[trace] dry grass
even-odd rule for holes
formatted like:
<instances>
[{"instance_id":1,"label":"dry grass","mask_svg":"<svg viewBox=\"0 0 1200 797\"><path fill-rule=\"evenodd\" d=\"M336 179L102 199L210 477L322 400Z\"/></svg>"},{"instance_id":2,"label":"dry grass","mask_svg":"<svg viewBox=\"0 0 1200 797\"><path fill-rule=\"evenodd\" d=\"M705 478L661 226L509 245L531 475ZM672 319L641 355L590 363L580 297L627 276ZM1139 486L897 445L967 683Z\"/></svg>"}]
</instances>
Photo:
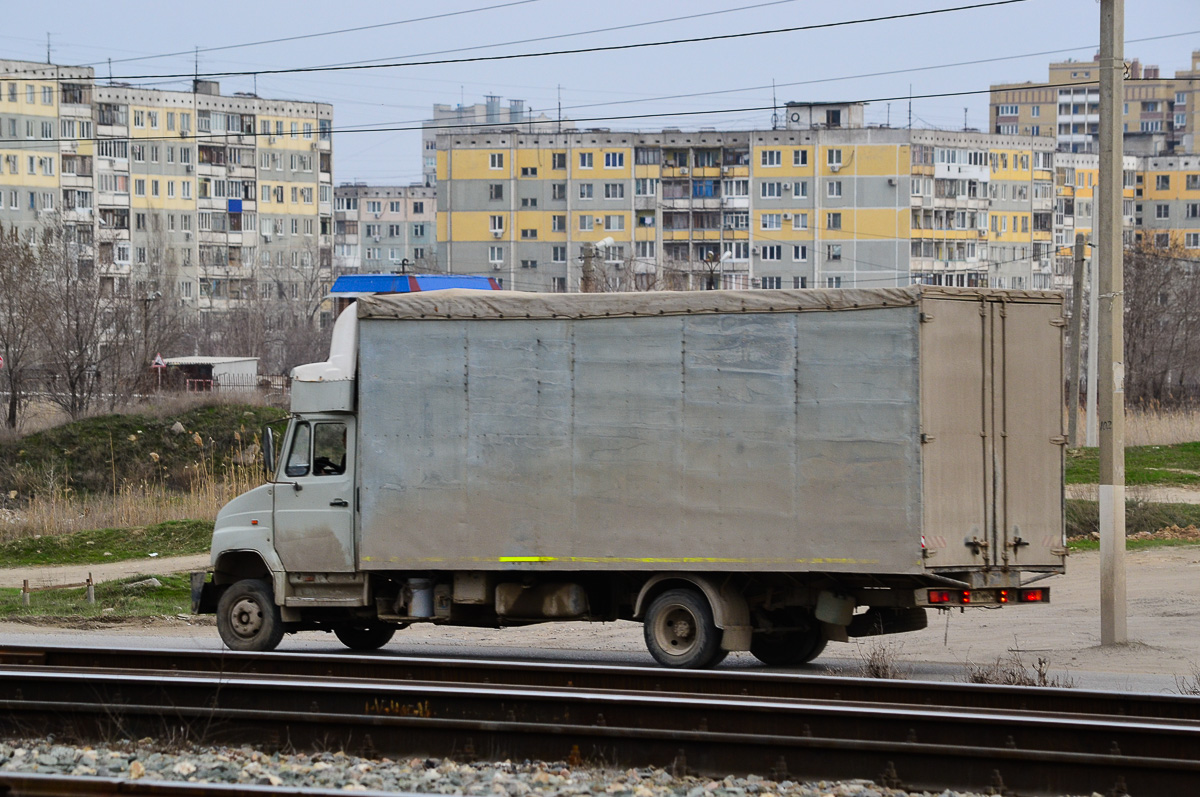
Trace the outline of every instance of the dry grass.
<instances>
[{"instance_id":1,"label":"dry grass","mask_svg":"<svg viewBox=\"0 0 1200 797\"><path fill-rule=\"evenodd\" d=\"M1127 408L1125 418L1125 443L1127 447L1154 445L1172 445L1189 442L1200 441L1200 406L1183 406L1168 408L1152 404ZM1081 445L1086 439L1087 408L1081 408L1079 412L1078 428Z\"/></svg>"},{"instance_id":2,"label":"dry grass","mask_svg":"<svg viewBox=\"0 0 1200 797\"><path fill-rule=\"evenodd\" d=\"M912 668L900 663L900 655L901 643L897 641L873 639L869 642L856 644L856 651L859 659L857 676L868 678L904 680L910 676Z\"/></svg>"},{"instance_id":3,"label":"dry grass","mask_svg":"<svg viewBox=\"0 0 1200 797\"><path fill-rule=\"evenodd\" d=\"M201 458L192 466L195 474L187 491L172 490L163 483L142 482L118 484L114 494L79 495L68 485L31 498L20 510L0 510L0 542L37 535L53 535L89 529L144 527L172 520L213 520L220 507L236 496L262 483L261 457L254 446L245 451L244 464L233 463L219 467L210 459Z\"/></svg>"},{"instance_id":4,"label":"dry grass","mask_svg":"<svg viewBox=\"0 0 1200 797\"><path fill-rule=\"evenodd\" d=\"M1200 696L1200 666L1193 665L1192 675L1188 676L1175 675L1176 690L1180 695Z\"/></svg>"},{"instance_id":5,"label":"dry grass","mask_svg":"<svg viewBox=\"0 0 1200 797\"><path fill-rule=\"evenodd\" d=\"M1076 685L1069 675L1049 675L1050 660L1040 656L1032 667L1025 666L1019 651L1013 651L1005 658L997 658L994 663L980 665L969 662L965 663L966 674L963 679L966 683L1046 687L1059 688L1072 688Z\"/></svg>"}]
</instances>

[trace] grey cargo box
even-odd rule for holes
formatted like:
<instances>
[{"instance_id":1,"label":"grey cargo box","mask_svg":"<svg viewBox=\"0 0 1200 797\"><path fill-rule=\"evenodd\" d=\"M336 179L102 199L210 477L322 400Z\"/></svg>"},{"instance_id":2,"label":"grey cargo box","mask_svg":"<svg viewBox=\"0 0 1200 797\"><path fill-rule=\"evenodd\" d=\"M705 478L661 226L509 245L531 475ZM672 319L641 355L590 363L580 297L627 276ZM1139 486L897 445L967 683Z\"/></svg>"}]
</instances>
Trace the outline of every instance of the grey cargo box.
<instances>
[{"instance_id":1,"label":"grey cargo box","mask_svg":"<svg viewBox=\"0 0 1200 797\"><path fill-rule=\"evenodd\" d=\"M914 287L905 289L560 295L459 291L372 297L359 300L358 416L360 493L355 545L362 569L810 571L910 575L1001 565L1057 571L1062 565L1061 295L1048 293Z\"/></svg>"}]
</instances>

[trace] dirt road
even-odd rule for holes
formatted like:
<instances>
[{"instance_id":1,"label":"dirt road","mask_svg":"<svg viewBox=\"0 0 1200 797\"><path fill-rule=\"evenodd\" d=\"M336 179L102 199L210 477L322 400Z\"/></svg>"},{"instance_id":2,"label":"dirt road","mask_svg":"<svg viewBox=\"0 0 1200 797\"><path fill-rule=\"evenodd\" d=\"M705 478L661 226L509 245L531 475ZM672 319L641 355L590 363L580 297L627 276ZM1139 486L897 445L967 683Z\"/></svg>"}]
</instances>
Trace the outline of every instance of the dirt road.
<instances>
[{"instance_id":1,"label":"dirt road","mask_svg":"<svg viewBox=\"0 0 1200 797\"><path fill-rule=\"evenodd\" d=\"M930 613L930 627L922 631L847 644L831 644L817 664L853 673L858 659L874 645L885 645L915 678L960 678L965 663L984 664L1019 650L1027 665L1045 656L1053 672L1074 675L1079 686L1156 691L1173 688L1177 676L1194 676L1200 661L1200 545L1127 552L1129 645L1104 648L1099 645L1099 554L1093 551L1071 555L1066 575L1042 582L1052 590L1050 605L1010 606L1000 610L973 609L945 614ZM385 650L393 654L470 655L586 660L599 662L648 663L639 625L629 622L606 624L569 623L505 629L442 628L420 623L399 633ZM0 637L11 641L71 637L72 643L107 644L142 644L152 636L161 645L216 648L220 644L211 622L168 617L160 622L140 621L69 628L0 622ZM109 564L93 568L93 577L108 577L112 571L155 573L206 566L206 556ZM286 637L280 649L334 651L342 648L329 634L306 633ZM743 667L758 666L751 656L743 653L729 657L727 666ZM78 577L64 572L51 577L62 583ZM14 576L0 571L2 583Z\"/></svg>"}]
</instances>

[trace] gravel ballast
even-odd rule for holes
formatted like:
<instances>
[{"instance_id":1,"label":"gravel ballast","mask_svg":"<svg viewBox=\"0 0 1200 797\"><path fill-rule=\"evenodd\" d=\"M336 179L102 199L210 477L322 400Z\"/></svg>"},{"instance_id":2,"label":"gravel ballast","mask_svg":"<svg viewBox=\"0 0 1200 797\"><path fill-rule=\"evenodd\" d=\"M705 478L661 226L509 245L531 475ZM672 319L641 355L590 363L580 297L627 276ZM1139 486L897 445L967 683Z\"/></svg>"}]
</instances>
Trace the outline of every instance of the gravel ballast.
<instances>
[{"instance_id":1,"label":"gravel ballast","mask_svg":"<svg viewBox=\"0 0 1200 797\"><path fill-rule=\"evenodd\" d=\"M715 778L676 775L657 768L620 770L540 762L488 762L458 763L449 759L369 759L336 752L302 753L268 753L249 747L176 746L168 750L150 739L91 747L60 744L51 739L0 743L0 772L9 772L264 786L297 787L352 791L417 792L433 794L485 795L492 797L569 797L573 795L612 795L616 797L910 797L935 797L930 793L888 789L867 780L807 782L775 781L755 776ZM973 793L946 790L936 797L984 797Z\"/></svg>"}]
</instances>

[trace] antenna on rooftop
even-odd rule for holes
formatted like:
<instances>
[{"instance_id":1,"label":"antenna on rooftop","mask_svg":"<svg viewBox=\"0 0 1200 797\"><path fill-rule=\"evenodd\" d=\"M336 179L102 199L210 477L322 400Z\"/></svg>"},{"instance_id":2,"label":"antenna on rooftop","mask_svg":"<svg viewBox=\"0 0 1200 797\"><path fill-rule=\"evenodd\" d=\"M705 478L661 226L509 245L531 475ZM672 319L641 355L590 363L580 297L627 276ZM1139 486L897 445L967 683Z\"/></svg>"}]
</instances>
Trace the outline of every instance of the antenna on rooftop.
<instances>
[{"instance_id":1,"label":"antenna on rooftop","mask_svg":"<svg viewBox=\"0 0 1200 797\"><path fill-rule=\"evenodd\" d=\"M771 122L773 131L778 128L779 117L777 111L777 103L775 85L775 80L772 78L772 113Z\"/></svg>"},{"instance_id":2,"label":"antenna on rooftop","mask_svg":"<svg viewBox=\"0 0 1200 797\"><path fill-rule=\"evenodd\" d=\"M963 130L965 131L969 129L968 118L968 108L964 106L964 121Z\"/></svg>"},{"instance_id":3,"label":"antenna on rooftop","mask_svg":"<svg viewBox=\"0 0 1200 797\"><path fill-rule=\"evenodd\" d=\"M911 131L912 125L912 84L910 83L909 87L908 110L908 121L907 126Z\"/></svg>"},{"instance_id":4,"label":"antenna on rooftop","mask_svg":"<svg viewBox=\"0 0 1200 797\"><path fill-rule=\"evenodd\" d=\"M562 112L561 99L561 84L557 84L557 132L562 133Z\"/></svg>"},{"instance_id":5,"label":"antenna on rooftop","mask_svg":"<svg viewBox=\"0 0 1200 797\"><path fill-rule=\"evenodd\" d=\"M46 59L47 64L52 64L51 51L51 36L50 32L47 32L46 37L47 42Z\"/></svg>"}]
</instances>

